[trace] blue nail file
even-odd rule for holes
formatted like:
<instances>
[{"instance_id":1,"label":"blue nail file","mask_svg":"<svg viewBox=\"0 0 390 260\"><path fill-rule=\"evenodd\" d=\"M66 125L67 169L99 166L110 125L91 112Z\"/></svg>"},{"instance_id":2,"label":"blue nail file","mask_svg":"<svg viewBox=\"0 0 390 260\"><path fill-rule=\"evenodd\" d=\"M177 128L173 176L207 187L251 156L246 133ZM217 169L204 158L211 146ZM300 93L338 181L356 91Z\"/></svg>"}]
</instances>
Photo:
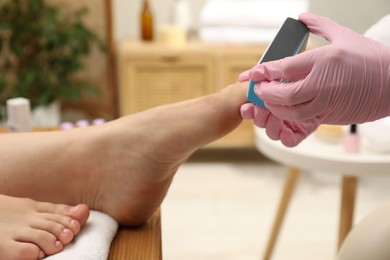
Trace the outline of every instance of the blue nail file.
<instances>
[{"instance_id":1,"label":"blue nail file","mask_svg":"<svg viewBox=\"0 0 390 260\"><path fill-rule=\"evenodd\" d=\"M305 50L309 34L309 31L305 24L298 20L291 18L287 18L279 30L277 34L264 53L259 62L260 63L282 59L291 56L295 55ZM249 83L249 86L247 94L247 100L252 103L261 107L266 108L264 102L255 94L254 89L256 82L251 80ZM283 82L283 79L278 80Z\"/></svg>"}]
</instances>

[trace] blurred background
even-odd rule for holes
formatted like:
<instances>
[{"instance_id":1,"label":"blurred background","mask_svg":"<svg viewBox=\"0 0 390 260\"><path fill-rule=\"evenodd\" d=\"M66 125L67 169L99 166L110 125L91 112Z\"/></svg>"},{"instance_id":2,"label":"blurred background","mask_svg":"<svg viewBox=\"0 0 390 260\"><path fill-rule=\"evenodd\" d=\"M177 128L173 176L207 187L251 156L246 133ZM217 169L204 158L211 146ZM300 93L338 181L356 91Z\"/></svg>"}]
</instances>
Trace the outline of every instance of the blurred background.
<instances>
[{"instance_id":1,"label":"blurred background","mask_svg":"<svg viewBox=\"0 0 390 260\"><path fill-rule=\"evenodd\" d=\"M137 0L24 0L0 0L0 123L5 126L7 119L5 104L8 98L23 97L30 99L34 126L58 126L63 122L68 122L67 127L85 127L95 119L110 120L153 107L209 94L235 82L241 72L255 65L287 16L296 18L300 12L309 11L329 17L362 34L383 16L390 13L390 1L386 0ZM162 207L163 251L165 260L210 259L259 259L264 251L286 174L286 167L265 157L255 146L256 138L252 122L244 122L234 132L200 150L180 169ZM305 171L294 203L273 259L285 260L306 259L326 260L334 258L337 235L340 175ZM389 199L388 179L383 176L373 178L362 178L359 193L359 205L356 211L356 221ZM321 134L335 139L334 145L341 146L342 128L337 128ZM307 48L314 48L327 42L317 37L312 37Z\"/></svg>"},{"instance_id":2,"label":"blurred background","mask_svg":"<svg viewBox=\"0 0 390 260\"><path fill-rule=\"evenodd\" d=\"M362 33L379 19L389 12L389 2L384 0L365 1L307 0L247 0L243 1L227 0L149 0L147 13L142 23L141 17L145 3L141 0L105 0L93 1L45 0L19 1L19 7L11 8L15 1L1 0L3 6L1 19L0 88L0 122L5 120L5 101L10 97L23 96L29 98L33 107L52 104L56 100L61 100L61 106L56 104L55 110L61 109L60 121L98 118L113 119L121 115L139 111L154 106L206 94L221 88L234 81L240 72L252 66L258 59L286 16L296 17L300 12L309 11L328 16L342 24ZM151 79L165 76L167 84L161 94L166 99L147 101L142 90L136 88L141 84L152 91L155 86ZM172 88L177 91L178 74L183 77L198 75L198 87L182 84L181 96L172 92ZM145 67L140 60L147 61L151 57L145 53L155 50L154 60L162 63L149 64L160 68L156 73L146 74ZM219 43L215 51L224 57L221 67L216 65L220 60L206 51ZM149 27L153 40L142 40L142 26ZM194 48L203 55L198 61L193 61ZM312 37L316 45L326 44L322 39ZM128 54L135 66L126 67ZM37 70L34 62L51 70ZM57 18L50 18L50 10L52 6ZM30 7L19 10L23 3L29 3ZM194 94L183 94L187 89L192 89ZM27 31L34 28L27 38L23 36ZM66 28L62 25L66 19L70 26ZM200 47L199 43L213 44ZM69 54L59 58L58 53ZM60 72L63 80L57 80ZM187 69L197 63L196 68ZM173 73L178 67L181 72ZM135 104L141 99L143 104ZM143 74L148 80L140 78ZM28 23L32 26L20 26ZM55 63L61 67L51 66ZM197 42L195 48L192 42Z\"/></svg>"},{"instance_id":3,"label":"blurred background","mask_svg":"<svg viewBox=\"0 0 390 260\"><path fill-rule=\"evenodd\" d=\"M309 11L322 15L328 16L342 24L362 33L370 26L389 12L390 4L387 0L375 0L371 1L357 0L345 0L341 1L333 0L308 0ZM128 36L137 36L139 32L138 19L138 14L143 1L131 0L115 0L115 21L117 33L117 39L120 40ZM157 25L166 24L169 20L169 16L174 0L152 0L151 3L155 12ZM196 30L200 27L200 15L207 0L188 0L191 7L191 14L193 18L192 28ZM275 3L281 0L274 0ZM289 2L295 2L293 0Z\"/></svg>"}]
</instances>

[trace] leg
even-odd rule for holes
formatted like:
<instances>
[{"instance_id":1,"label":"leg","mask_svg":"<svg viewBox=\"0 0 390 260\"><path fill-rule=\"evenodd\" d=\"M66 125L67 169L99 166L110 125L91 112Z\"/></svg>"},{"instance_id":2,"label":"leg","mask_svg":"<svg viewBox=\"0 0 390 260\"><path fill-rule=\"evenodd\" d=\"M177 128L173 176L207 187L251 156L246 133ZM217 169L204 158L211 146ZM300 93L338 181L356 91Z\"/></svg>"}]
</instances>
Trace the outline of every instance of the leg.
<instances>
[{"instance_id":1,"label":"leg","mask_svg":"<svg viewBox=\"0 0 390 260\"><path fill-rule=\"evenodd\" d=\"M267 260L271 259L271 256L281 227L292 196L301 173L299 169L291 167L289 167L288 172L283 190L282 196L280 200L277 212L272 228L271 234L269 238L265 253L263 259Z\"/></svg>"},{"instance_id":2,"label":"leg","mask_svg":"<svg viewBox=\"0 0 390 260\"><path fill-rule=\"evenodd\" d=\"M358 180L357 177L348 176L344 176L342 182L342 193L341 202L340 215L339 232L338 245L338 249L340 248L345 238L348 234L352 227L353 223L353 219L355 203L356 192Z\"/></svg>"},{"instance_id":3,"label":"leg","mask_svg":"<svg viewBox=\"0 0 390 260\"><path fill-rule=\"evenodd\" d=\"M155 211L161 203L178 167L198 148L225 135L241 124L240 107L246 100L247 82L232 85L221 91L204 97L151 109L137 114L127 116L100 126L61 132L34 133L0 136L0 161L5 162L0 165L0 193L12 196L29 197L37 200L71 204L85 203L94 209L107 213L124 225L136 225L144 223Z\"/></svg>"},{"instance_id":4,"label":"leg","mask_svg":"<svg viewBox=\"0 0 390 260\"><path fill-rule=\"evenodd\" d=\"M16 259L39 259L43 258L47 255L51 255L57 253L79 233L81 225L87 220L89 211L86 205L79 205L73 208L65 205L57 205L49 203L39 203L29 199L16 198L3 195L0 195L0 259L7 259L11 260Z\"/></svg>"}]
</instances>

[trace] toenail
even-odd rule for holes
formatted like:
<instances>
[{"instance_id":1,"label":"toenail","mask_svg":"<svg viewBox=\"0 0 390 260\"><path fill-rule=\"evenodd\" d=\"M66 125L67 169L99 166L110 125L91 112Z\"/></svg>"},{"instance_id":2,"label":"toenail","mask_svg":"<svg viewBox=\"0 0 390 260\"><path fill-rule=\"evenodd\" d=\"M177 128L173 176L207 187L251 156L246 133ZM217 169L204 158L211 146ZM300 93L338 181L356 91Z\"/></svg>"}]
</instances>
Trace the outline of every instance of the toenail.
<instances>
[{"instance_id":1,"label":"toenail","mask_svg":"<svg viewBox=\"0 0 390 260\"><path fill-rule=\"evenodd\" d=\"M62 244L61 242L57 240L55 243L55 246L58 247Z\"/></svg>"},{"instance_id":2,"label":"toenail","mask_svg":"<svg viewBox=\"0 0 390 260\"><path fill-rule=\"evenodd\" d=\"M72 225L76 223L76 221L72 219L70 222Z\"/></svg>"},{"instance_id":3,"label":"toenail","mask_svg":"<svg viewBox=\"0 0 390 260\"><path fill-rule=\"evenodd\" d=\"M43 259L45 256L44 252L42 251L39 252L39 257L38 255L39 259Z\"/></svg>"},{"instance_id":4,"label":"toenail","mask_svg":"<svg viewBox=\"0 0 390 260\"><path fill-rule=\"evenodd\" d=\"M69 208L69 212L75 213L76 211L77 213L78 208L79 210L80 205L79 205Z\"/></svg>"},{"instance_id":5,"label":"toenail","mask_svg":"<svg viewBox=\"0 0 390 260\"><path fill-rule=\"evenodd\" d=\"M66 228L66 229L63 230L63 233L70 233L71 230Z\"/></svg>"}]
</instances>

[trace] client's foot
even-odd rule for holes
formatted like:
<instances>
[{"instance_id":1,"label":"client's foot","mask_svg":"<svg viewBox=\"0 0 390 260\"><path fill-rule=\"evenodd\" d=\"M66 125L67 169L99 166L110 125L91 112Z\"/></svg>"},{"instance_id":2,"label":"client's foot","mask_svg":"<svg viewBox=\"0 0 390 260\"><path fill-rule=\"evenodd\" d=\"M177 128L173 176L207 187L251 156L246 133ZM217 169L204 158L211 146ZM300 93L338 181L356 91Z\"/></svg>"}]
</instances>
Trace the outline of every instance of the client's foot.
<instances>
[{"instance_id":1,"label":"client's foot","mask_svg":"<svg viewBox=\"0 0 390 260\"><path fill-rule=\"evenodd\" d=\"M87 206L82 204L72 208L70 206L47 203L41 203L28 199L18 198L0 195L0 259L14 260L30 260L41 259L48 255L52 255L61 251L65 245L72 241L75 235L79 233L81 227L86 221L89 214L89 210Z\"/></svg>"},{"instance_id":2,"label":"client's foot","mask_svg":"<svg viewBox=\"0 0 390 260\"><path fill-rule=\"evenodd\" d=\"M92 157L94 162L88 167L89 171L83 178L89 180L88 188L84 196L89 198L88 204L96 209L107 213L112 216L122 224L129 225L136 225L145 222L160 205L169 187L177 169L192 153L202 146L222 137L233 130L241 123L240 106L247 101L245 97L247 83L233 85L215 94L191 100L155 108L114 121L101 127L100 143L90 143L94 151Z\"/></svg>"},{"instance_id":3,"label":"client's foot","mask_svg":"<svg viewBox=\"0 0 390 260\"><path fill-rule=\"evenodd\" d=\"M191 100L155 108L139 113L127 116L104 125L68 131L47 133L31 133L15 135L0 136L0 173L0 193L12 196L32 198L36 200L70 204L85 203L91 208L107 213L116 219L122 225L137 225L146 221L160 205L179 166L197 149L225 135L241 124L240 107L246 100L245 95L248 84L244 82L230 86L217 93ZM5 149L5 147L15 147L15 149Z\"/></svg>"}]
</instances>

